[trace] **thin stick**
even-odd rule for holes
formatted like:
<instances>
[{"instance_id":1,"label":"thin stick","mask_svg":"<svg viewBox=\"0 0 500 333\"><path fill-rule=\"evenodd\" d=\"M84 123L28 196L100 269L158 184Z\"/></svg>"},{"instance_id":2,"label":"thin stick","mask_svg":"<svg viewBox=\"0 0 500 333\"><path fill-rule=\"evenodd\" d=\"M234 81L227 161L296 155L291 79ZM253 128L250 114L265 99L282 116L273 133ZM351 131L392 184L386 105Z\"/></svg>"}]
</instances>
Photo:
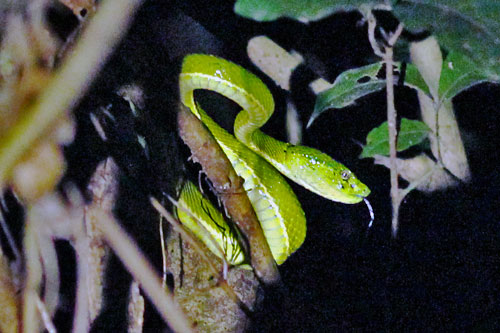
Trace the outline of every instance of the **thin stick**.
<instances>
[{"instance_id":1,"label":"thin stick","mask_svg":"<svg viewBox=\"0 0 500 333\"><path fill-rule=\"evenodd\" d=\"M59 266L54 242L50 234L48 235L41 230L37 230L37 236L39 248L38 249L43 266L44 280L44 290L43 295L45 307L49 314L49 317L53 316L56 312L59 301L60 281ZM39 223L36 229L43 229L43 227L38 227Z\"/></svg>"},{"instance_id":2,"label":"thin stick","mask_svg":"<svg viewBox=\"0 0 500 333\"><path fill-rule=\"evenodd\" d=\"M370 43L375 54L381 57L384 61L386 65L386 87L387 109L388 128L389 134L390 158L391 202L392 200L392 229L393 237L396 237L398 228L399 210L401 199L399 191L397 163L397 148L396 144L397 136L397 131L396 124L397 114L394 103L394 88L393 65L393 46L399 37L403 29L403 24L399 24L396 31L391 35L387 41L388 46L384 48L386 52L382 52L375 37L376 20L373 14L370 12L367 19L368 23L368 35Z\"/></svg>"},{"instance_id":3,"label":"thin stick","mask_svg":"<svg viewBox=\"0 0 500 333\"><path fill-rule=\"evenodd\" d=\"M400 24L395 32L388 41L389 46L386 47L383 59L386 65L386 86L387 108L388 129L389 133L390 159L391 201L392 199L392 229L393 237L397 236L399 212L399 208L401 200L400 197L398 180L397 159L397 148L396 144L397 138L396 118L397 113L395 108L394 99L394 88L393 65L393 46L403 29L403 25Z\"/></svg>"},{"instance_id":4,"label":"thin stick","mask_svg":"<svg viewBox=\"0 0 500 333\"><path fill-rule=\"evenodd\" d=\"M32 107L23 112L24 116L3 136L0 145L0 189L4 186L7 181L8 173L15 164L22 156L59 116L75 105L79 97L83 95L95 75L101 67L124 32L135 10L140 4L142 0L130 0L112 1L108 0L103 2L83 33L80 40L58 72L56 72L46 88Z\"/></svg>"},{"instance_id":5,"label":"thin stick","mask_svg":"<svg viewBox=\"0 0 500 333\"><path fill-rule=\"evenodd\" d=\"M139 282L145 293L155 306L159 313L174 331L179 332L193 332L190 324L185 315L181 310L170 291L162 288L161 280L143 254L139 251L133 241L118 224L113 217L103 212L96 212L97 219L100 223L99 225L107 242L124 264L135 280Z\"/></svg>"},{"instance_id":6,"label":"thin stick","mask_svg":"<svg viewBox=\"0 0 500 333\"><path fill-rule=\"evenodd\" d=\"M390 176L391 188L392 212L392 231L394 238L397 235L399 207L399 186L398 181L397 158L397 152L396 145L397 135L396 112L394 104L394 96L392 62L393 51L391 47L388 47L384 56L386 65L386 87L387 109L387 113L389 137L390 157Z\"/></svg>"},{"instance_id":7,"label":"thin stick","mask_svg":"<svg viewBox=\"0 0 500 333\"><path fill-rule=\"evenodd\" d=\"M370 12L367 18L368 28L368 36L370 44L373 50L376 55L382 58L384 58L384 54L381 50L375 37L376 20L372 12Z\"/></svg>"},{"instance_id":8,"label":"thin stick","mask_svg":"<svg viewBox=\"0 0 500 333\"><path fill-rule=\"evenodd\" d=\"M39 287L42 280L42 269L39 256L36 223L34 220L31 209L28 209L28 217L26 221L23 241L27 275L26 282L23 293L23 310L22 312L23 332L28 333L34 333L39 331L39 318L37 314L36 304L36 300L38 297Z\"/></svg>"},{"instance_id":9,"label":"thin stick","mask_svg":"<svg viewBox=\"0 0 500 333\"><path fill-rule=\"evenodd\" d=\"M77 236L73 246L75 250L77 259L77 287L75 307L75 315L73 319L73 332L78 333L82 332L83 333L88 332L91 320L90 319L88 288L89 282L89 269L88 265L89 259L89 247L88 240L83 232L83 229L78 228L81 230L75 231Z\"/></svg>"},{"instance_id":10,"label":"thin stick","mask_svg":"<svg viewBox=\"0 0 500 333\"><path fill-rule=\"evenodd\" d=\"M163 217L160 213L159 218L159 227L160 241L162 256L162 288L166 290L167 284L167 251L165 241Z\"/></svg>"},{"instance_id":11,"label":"thin stick","mask_svg":"<svg viewBox=\"0 0 500 333\"><path fill-rule=\"evenodd\" d=\"M144 298L141 294L139 287L139 284L135 281L133 281L129 289L128 317L128 328L127 333L143 333L144 320L145 304Z\"/></svg>"},{"instance_id":12,"label":"thin stick","mask_svg":"<svg viewBox=\"0 0 500 333\"><path fill-rule=\"evenodd\" d=\"M40 314L46 330L50 333L56 333L57 331L51 319L51 317L46 308L44 303L43 303L38 295L36 295L36 305L38 310Z\"/></svg>"}]
</instances>

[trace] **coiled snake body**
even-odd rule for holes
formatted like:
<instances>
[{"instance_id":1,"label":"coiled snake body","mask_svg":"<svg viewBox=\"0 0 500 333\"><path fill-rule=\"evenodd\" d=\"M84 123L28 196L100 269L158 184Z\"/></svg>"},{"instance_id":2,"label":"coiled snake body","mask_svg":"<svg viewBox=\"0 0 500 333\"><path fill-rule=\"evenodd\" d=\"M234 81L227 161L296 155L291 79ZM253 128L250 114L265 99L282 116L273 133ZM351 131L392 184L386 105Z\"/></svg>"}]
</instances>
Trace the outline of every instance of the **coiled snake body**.
<instances>
[{"instance_id":1,"label":"coiled snake body","mask_svg":"<svg viewBox=\"0 0 500 333\"><path fill-rule=\"evenodd\" d=\"M244 186L260 222L274 258L278 265L282 263L304 242L306 231L306 222L303 210L295 195L282 174L299 184L325 198L342 203L352 204L359 202L371 192L349 169L329 156L313 148L293 145L279 141L263 133L259 130L268 120L274 111L274 100L269 90L261 80L243 68L229 61L211 55L193 54L184 58L179 83L181 101L205 124L230 160L237 174L244 179ZM234 122L234 136L223 129L210 118L195 102L193 92L197 89L204 89L216 92L234 101L242 107ZM179 203L194 216L206 214L200 207L199 198L191 192L196 190L196 186L188 186L183 190ZM226 254L227 259L234 264L240 264L242 257L235 261L230 258L236 256ZM181 221L189 216L182 214ZM199 238L205 237L195 232ZM223 248L227 248L227 244L221 244Z\"/></svg>"}]
</instances>

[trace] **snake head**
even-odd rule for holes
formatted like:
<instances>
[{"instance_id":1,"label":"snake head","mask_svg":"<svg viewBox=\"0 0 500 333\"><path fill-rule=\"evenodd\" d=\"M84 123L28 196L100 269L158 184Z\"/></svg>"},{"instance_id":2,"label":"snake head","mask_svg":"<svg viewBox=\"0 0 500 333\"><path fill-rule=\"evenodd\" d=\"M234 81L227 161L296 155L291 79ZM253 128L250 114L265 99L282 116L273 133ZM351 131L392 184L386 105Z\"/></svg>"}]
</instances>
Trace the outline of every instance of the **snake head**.
<instances>
[{"instance_id":1,"label":"snake head","mask_svg":"<svg viewBox=\"0 0 500 333\"><path fill-rule=\"evenodd\" d=\"M290 145L286 150L286 158L292 170L290 177L296 182L315 193L333 201L349 204L357 203L370 194L370 189L364 184L347 168L342 164L336 161L329 156L313 148L304 146L294 146Z\"/></svg>"}]
</instances>

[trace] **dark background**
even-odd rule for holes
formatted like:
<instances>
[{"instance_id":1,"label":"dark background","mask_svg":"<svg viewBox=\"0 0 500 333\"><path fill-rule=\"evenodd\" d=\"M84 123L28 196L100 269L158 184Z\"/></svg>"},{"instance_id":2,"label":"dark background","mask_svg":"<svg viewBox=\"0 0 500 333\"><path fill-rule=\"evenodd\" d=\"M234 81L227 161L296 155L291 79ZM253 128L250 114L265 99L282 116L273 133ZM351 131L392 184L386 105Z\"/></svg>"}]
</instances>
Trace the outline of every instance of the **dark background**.
<instances>
[{"instance_id":1,"label":"dark background","mask_svg":"<svg viewBox=\"0 0 500 333\"><path fill-rule=\"evenodd\" d=\"M304 134L304 144L320 149L346 165L373 190L369 198L375 211L375 223L368 231L369 214L364 205L344 205L328 201L292 184L309 220L305 244L279 268L286 290L266 289L264 303L254 315L252 331L402 331L444 330L449 331L495 331L500 329L499 269L500 265L500 179L497 172L499 139L498 105L500 90L498 85L482 84L460 94L453 100L472 173L472 182L428 195L414 191L403 202L400 212L400 229L397 239L391 238L391 214L389 172L385 167L373 165L372 159L358 160L361 149L357 142L364 143L368 132L383 122L386 114L384 91L358 100L356 105L322 114ZM234 15L231 2L185 1L147 1L138 13L130 30L75 112L78 122L77 139L65 152L70 167L63 182L72 181L83 189L98 162L110 154L115 158L123 171L117 214L152 261L161 269L160 246L155 214L149 207L147 195L175 194L178 177L191 177L196 167L186 161L189 153L176 133L177 77L183 55L196 52L217 54L238 63L257 74L271 89L277 105L276 112L264 131L281 140L286 139L284 124L286 98L292 98L298 106L301 119L306 124L314 104L314 97L307 89L307 83L321 75L332 82L342 71L376 61L367 40L366 25L360 24L361 16L355 12L341 13L308 25L285 19L269 23L259 23ZM291 94L279 89L250 63L246 55L246 46L250 37L265 34L288 50L296 50L306 58L306 65L297 69L293 76ZM126 289L130 278L117 259L112 259L109 275L113 282L106 289L108 303L92 329L96 331L125 331ZM119 86L136 82L145 89L146 103L141 119L132 119L127 105L113 93ZM68 320L74 299L74 270L63 271L63 305L56 320L62 332L72 324ZM118 119L118 124L105 124L110 141L103 145L89 121L89 114L106 105ZM396 105L400 116L418 119L418 102L415 92L405 87L396 87ZM75 19L59 5L47 11L53 27L64 39L76 25ZM149 304L144 332L156 331L163 325ZM135 140L136 131L145 136L150 148L151 161L147 161ZM74 262L71 248L63 242L58 246L62 260L70 267Z\"/></svg>"}]
</instances>

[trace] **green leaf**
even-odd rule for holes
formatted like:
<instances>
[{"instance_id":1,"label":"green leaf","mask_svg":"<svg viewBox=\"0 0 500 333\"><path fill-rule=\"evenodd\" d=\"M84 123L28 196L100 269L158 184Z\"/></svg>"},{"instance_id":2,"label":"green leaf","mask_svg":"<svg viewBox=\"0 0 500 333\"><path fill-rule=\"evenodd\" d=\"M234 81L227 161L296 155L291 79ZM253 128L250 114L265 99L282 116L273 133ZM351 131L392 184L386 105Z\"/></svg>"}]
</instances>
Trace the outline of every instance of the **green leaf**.
<instances>
[{"instance_id":1,"label":"green leaf","mask_svg":"<svg viewBox=\"0 0 500 333\"><path fill-rule=\"evenodd\" d=\"M366 0L302 0L238 0L235 4L234 11L241 16L258 21L271 21L283 17L292 18L304 23L311 21L316 21L328 16L337 11L355 10L358 6L367 2Z\"/></svg>"},{"instance_id":2,"label":"green leaf","mask_svg":"<svg viewBox=\"0 0 500 333\"><path fill-rule=\"evenodd\" d=\"M309 127L320 114L329 109L336 108L342 108L354 104L357 99L382 89L386 87L386 81L377 77L383 66L382 62L373 64L346 71L339 75L331 88L319 94L317 97L314 110L308 122L307 127ZM483 73L478 72L475 66L469 58L457 52L451 52L443 62L440 79L439 88L439 95L442 100L451 99L460 92L476 84L483 82L488 81L488 77ZM406 69L405 78L405 85L414 89L418 89L430 96L429 88L419 72L416 66L412 64L408 64ZM395 71L400 71L401 63L395 63Z\"/></svg>"},{"instance_id":3,"label":"green leaf","mask_svg":"<svg viewBox=\"0 0 500 333\"><path fill-rule=\"evenodd\" d=\"M377 76L384 63L379 62L374 64L369 65L346 71L339 75L331 88L320 93L317 97L313 113L310 118L307 127L309 127L316 118L324 111L331 108L342 108L352 104L359 98L384 88L386 83L385 80L377 78Z\"/></svg>"},{"instance_id":4,"label":"green leaf","mask_svg":"<svg viewBox=\"0 0 500 333\"><path fill-rule=\"evenodd\" d=\"M441 100L451 99L461 92L477 84L488 81L490 79L483 73L479 72L473 62L464 55L457 52L450 52L443 62L439 85L439 96ZM432 97L428 87L416 67L412 64L408 64L406 70L405 81L405 85L415 89L419 89L430 97Z\"/></svg>"},{"instance_id":5,"label":"green leaf","mask_svg":"<svg viewBox=\"0 0 500 333\"><path fill-rule=\"evenodd\" d=\"M420 73L415 65L411 64L407 64L407 66L405 76L405 81L404 83L405 85L414 89L418 89L430 96L430 92L429 88Z\"/></svg>"},{"instance_id":6,"label":"green leaf","mask_svg":"<svg viewBox=\"0 0 500 333\"><path fill-rule=\"evenodd\" d=\"M500 1L484 0L393 0L393 10L396 16L404 23L406 28L410 30L418 30L427 29L438 38L440 44L449 52L461 53L466 56L480 75L484 75L491 81L500 81Z\"/></svg>"},{"instance_id":7,"label":"green leaf","mask_svg":"<svg viewBox=\"0 0 500 333\"><path fill-rule=\"evenodd\" d=\"M421 143L427 136L430 130L426 124L420 121L414 120L410 120L406 118L401 118L401 126L398 134L397 151L402 151L408 149L408 148ZM367 138L367 143L360 156L362 158L367 158L372 157L375 155L379 155L388 156L389 154L388 125L386 121L382 124L368 133Z\"/></svg>"},{"instance_id":8,"label":"green leaf","mask_svg":"<svg viewBox=\"0 0 500 333\"><path fill-rule=\"evenodd\" d=\"M442 68L439 86L439 95L441 100L451 99L452 98L462 91L482 82L488 81L488 77L483 73L477 71L476 67L472 61L462 54L455 52L450 52L443 62L443 68Z\"/></svg>"},{"instance_id":9,"label":"green leaf","mask_svg":"<svg viewBox=\"0 0 500 333\"><path fill-rule=\"evenodd\" d=\"M383 62L373 64L346 71L339 75L330 89L324 91L317 96L314 110L308 122L307 126L308 128L320 114L329 109L336 108L342 108L354 104L357 99L385 88L387 80L378 78L377 75L383 67ZM429 89L415 66L408 63L406 70L405 81L405 85L415 89L421 89L424 93L429 94ZM395 71L400 71L401 63L395 63Z\"/></svg>"}]
</instances>

